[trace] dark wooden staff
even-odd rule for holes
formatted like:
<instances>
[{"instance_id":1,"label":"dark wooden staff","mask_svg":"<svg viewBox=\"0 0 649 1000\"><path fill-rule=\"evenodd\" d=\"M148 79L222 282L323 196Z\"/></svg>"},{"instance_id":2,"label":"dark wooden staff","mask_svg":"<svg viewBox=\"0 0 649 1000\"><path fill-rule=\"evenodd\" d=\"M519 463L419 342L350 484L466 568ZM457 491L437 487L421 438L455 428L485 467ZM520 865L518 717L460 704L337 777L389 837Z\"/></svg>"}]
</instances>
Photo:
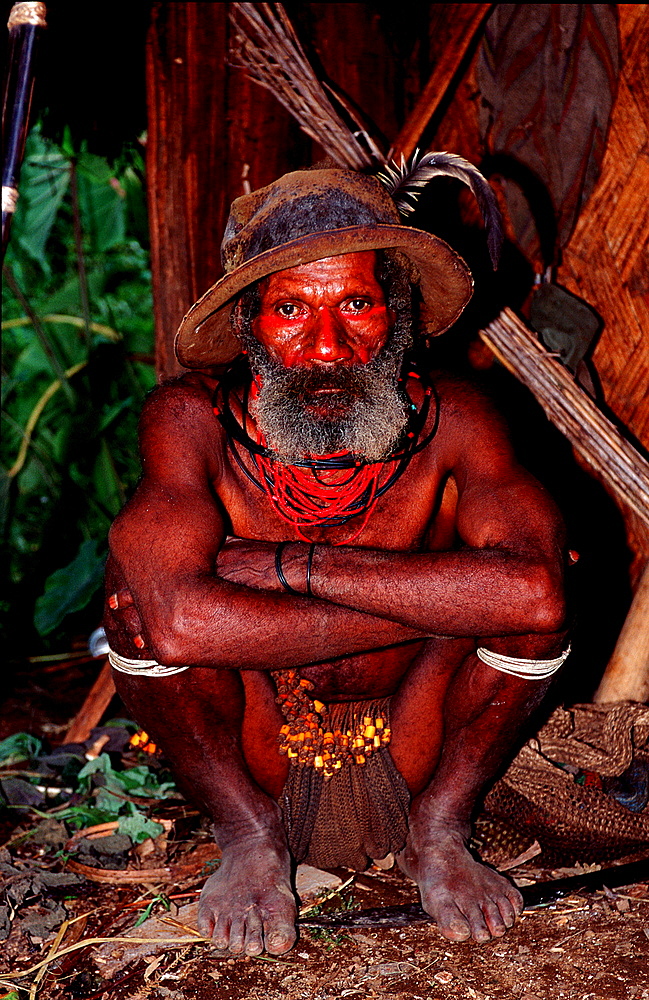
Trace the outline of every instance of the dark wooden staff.
<instances>
[{"instance_id":1,"label":"dark wooden staff","mask_svg":"<svg viewBox=\"0 0 649 1000\"><path fill-rule=\"evenodd\" d=\"M18 182L26 137L35 76L35 56L39 38L46 26L46 5L41 2L17 2L11 9L7 25L9 32L9 54L3 104L2 123L3 148L2 187L2 260L5 254L11 222L18 198Z\"/></svg>"}]
</instances>

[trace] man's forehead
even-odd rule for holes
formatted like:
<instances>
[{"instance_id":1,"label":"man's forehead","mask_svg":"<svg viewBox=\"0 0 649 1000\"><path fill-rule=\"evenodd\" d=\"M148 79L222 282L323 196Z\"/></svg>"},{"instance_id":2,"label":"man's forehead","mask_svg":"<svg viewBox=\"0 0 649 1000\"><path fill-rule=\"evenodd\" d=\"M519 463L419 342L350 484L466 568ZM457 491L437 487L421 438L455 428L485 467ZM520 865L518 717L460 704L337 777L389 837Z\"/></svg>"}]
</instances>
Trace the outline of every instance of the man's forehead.
<instances>
[{"instance_id":1,"label":"man's forehead","mask_svg":"<svg viewBox=\"0 0 649 1000\"><path fill-rule=\"evenodd\" d=\"M364 251L327 257L278 271L261 280L260 287L262 291L282 285L296 285L305 284L311 281L332 282L346 282L365 283L373 286L377 284L377 255L375 251Z\"/></svg>"}]
</instances>

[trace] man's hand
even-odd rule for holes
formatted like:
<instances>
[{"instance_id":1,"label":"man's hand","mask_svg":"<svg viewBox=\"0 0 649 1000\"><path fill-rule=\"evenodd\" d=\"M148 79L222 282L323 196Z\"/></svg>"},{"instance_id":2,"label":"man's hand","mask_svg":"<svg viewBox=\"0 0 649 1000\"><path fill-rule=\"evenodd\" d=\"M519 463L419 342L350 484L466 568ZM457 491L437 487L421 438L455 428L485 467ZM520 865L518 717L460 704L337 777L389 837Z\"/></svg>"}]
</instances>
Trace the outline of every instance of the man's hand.
<instances>
[{"instance_id":1,"label":"man's hand","mask_svg":"<svg viewBox=\"0 0 649 1000\"><path fill-rule=\"evenodd\" d=\"M106 601L104 620L107 636L112 648L119 648L122 654L134 658L151 658L144 635L142 620L133 600L132 594L128 588L122 587L109 594ZM123 648L125 640L130 645L128 650ZM114 641L119 637L121 641Z\"/></svg>"},{"instance_id":2,"label":"man's hand","mask_svg":"<svg viewBox=\"0 0 649 1000\"><path fill-rule=\"evenodd\" d=\"M255 589L273 592L284 592L276 571L276 554L279 543L252 540L228 536L218 554L216 568L217 575L230 582ZM289 585L300 593L306 593L306 545L291 542L284 547L281 553L281 568Z\"/></svg>"}]
</instances>

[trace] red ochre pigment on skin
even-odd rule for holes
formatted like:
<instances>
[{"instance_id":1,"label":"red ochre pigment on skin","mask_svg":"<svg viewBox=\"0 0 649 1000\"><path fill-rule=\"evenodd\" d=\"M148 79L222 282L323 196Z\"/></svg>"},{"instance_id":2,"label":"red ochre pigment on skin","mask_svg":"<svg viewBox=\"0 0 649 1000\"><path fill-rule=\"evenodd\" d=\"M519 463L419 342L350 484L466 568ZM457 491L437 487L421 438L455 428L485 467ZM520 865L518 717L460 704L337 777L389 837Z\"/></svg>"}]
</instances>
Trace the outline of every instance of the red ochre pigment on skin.
<instances>
[{"instance_id":1,"label":"red ochre pigment on skin","mask_svg":"<svg viewBox=\"0 0 649 1000\"><path fill-rule=\"evenodd\" d=\"M361 252L302 265L272 275L260 285L261 309L251 325L255 336L274 359L287 367L306 365L364 364L371 360L385 344L395 317L385 303L384 292L375 275L375 253Z\"/></svg>"}]
</instances>

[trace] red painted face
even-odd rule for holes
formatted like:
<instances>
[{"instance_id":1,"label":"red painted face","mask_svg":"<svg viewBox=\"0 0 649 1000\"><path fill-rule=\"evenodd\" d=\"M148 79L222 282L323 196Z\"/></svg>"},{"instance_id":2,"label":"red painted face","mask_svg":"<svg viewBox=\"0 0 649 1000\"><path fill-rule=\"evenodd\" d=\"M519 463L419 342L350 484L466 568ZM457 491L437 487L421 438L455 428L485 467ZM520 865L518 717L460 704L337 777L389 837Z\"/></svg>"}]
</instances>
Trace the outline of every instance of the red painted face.
<instances>
[{"instance_id":1,"label":"red painted face","mask_svg":"<svg viewBox=\"0 0 649 1000\"><path fill-rule=\"evenodd\" d=\"M387 307L383 290L375 275L376 254L372 250L327 258L297 266L271 275L260 283L261 310L252 323L253 333L272 358L286 367L366 363L373 359L386 342L395 318L393 312Z\"/></svg>"}]
</instances>

